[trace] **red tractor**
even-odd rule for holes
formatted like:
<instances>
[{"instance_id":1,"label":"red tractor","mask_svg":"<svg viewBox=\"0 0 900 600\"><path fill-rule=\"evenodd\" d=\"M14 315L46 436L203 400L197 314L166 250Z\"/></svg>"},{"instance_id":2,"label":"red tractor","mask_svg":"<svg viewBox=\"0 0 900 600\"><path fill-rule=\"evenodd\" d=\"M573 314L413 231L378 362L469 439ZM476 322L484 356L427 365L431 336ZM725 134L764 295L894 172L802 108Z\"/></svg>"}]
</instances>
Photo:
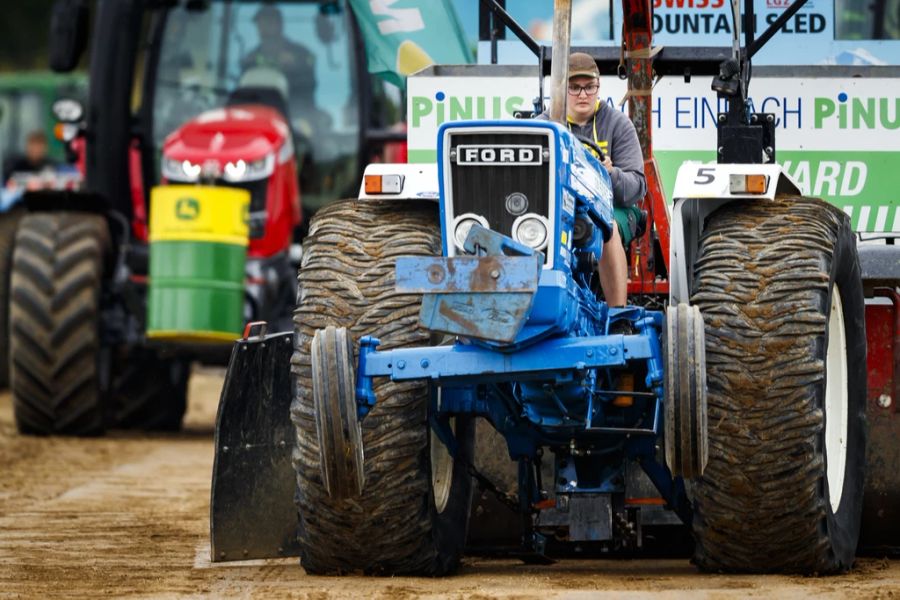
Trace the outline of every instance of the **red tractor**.
<instances>
[{"instance_id":1,"label":"red tractor","mask_svg":"<svg viewBox=\"0 0 900 600\"><path fill-rule=\"evenodd\" d=\"M162 175L168 184L219 185L246 190L250 195L247 216L248 234L246 281L246 321L265 320L274 323L287 323L296 293L293 274L295 266L288 251L294 239L294 231L301 223L298 170L291 130L282 112L261 104L239 104L205 112L189 120L166 138L162 153Z\"/></svg>"},{"instance_id":2,"label":"red tractor","mask_svg":"<svg viewBox=\"0 0 900 600\"><path fill-rule=\"evenodd\" d=\"M10 364L15 417L20 431L35 434L97 435L109 427L177 429L183 417L190 361L224 362L230 344L250 321L288 322L295 295L295 276L304 215L330 201L355 192L363 165L403 138L388 129L398 119L401 92L368 75L359 29L345 1L278 2L99 0L89 15L87 0L57 0L51 20L51 67L60 72L76 68L90 37L90 87L86 107L67 102L59 114L85 180L79 190L33 192L25 196L28 213L19 226L11 269Z\"/></svg>"}]
</instances>

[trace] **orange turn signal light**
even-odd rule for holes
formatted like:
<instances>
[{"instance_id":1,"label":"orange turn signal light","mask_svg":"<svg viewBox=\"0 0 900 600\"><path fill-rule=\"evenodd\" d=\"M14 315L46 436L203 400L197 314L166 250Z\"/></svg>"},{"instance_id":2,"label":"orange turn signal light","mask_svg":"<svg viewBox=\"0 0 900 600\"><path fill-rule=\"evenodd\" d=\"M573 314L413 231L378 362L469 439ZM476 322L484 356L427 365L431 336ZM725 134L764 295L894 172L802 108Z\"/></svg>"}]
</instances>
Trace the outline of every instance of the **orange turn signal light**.
<instances>
[{"instance_id":1,"label":"orange turn signal light","mask_svg":"<svg viewBox=\"0 0 900 600\"><path fill-rule=\"evenodd\" d=\"M403 191L404 176L397 174L368 174L364 176L364 189L366 194L399 194Z\"/></svg>"},{"instance_id":2,"label":"orange turn signal light","mask_svg":"<svg viewBox=\"0 0 900 600\"><path fill-rule=\"evenodd\" d=\"M766 175L747 175L746 178L747 182L746 185L748 193L764 194L766 190Z\"/></svg>"},{"instance_id":3,"label":"orange turn signal light","mask_svg":"<svg viewBox=\"0 0 900 600\"><path fill-rule=\"evenodd\" d=\"M75 138L78 132L78 128L77 125L70 123L57 123L54 127L53 132L56 139L63 142L69 142Z\"/></svg>"},{"instance_id":4,"label":"orange turn signal light","mask_svg":"<svg viewBox=\"0 0 900 600\"><path fill-rule=\"evenodd\" d=\"M762 174L732 174L729 179L730 187L730 192L734 194L766 194L767 176Z\"/></svg>"},{"instance_id":5,"label":"orange turn signal light","mask_svg":"<svg viewBox=\"0 0 900 600\"><path fill-rule=\"evenodd\" d=\"M365 175L364 180L364 189L367 194L380 194L382 191L382 179L381 175Z\"/></svg>"}]
</instances>

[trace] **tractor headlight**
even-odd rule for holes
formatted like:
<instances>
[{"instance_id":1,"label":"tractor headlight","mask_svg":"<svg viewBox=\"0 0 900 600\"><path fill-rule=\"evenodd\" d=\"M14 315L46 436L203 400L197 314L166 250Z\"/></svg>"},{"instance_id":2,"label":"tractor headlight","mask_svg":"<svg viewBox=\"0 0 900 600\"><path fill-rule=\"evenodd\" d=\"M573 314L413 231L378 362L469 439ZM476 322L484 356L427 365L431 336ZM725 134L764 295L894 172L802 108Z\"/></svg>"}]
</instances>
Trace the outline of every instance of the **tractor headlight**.
<instances>
[{"instance_id":1,"label":"tractor headlight","mask_svg":"<svg viewBox=\"0 0 900 600\"><path fill-rule=\"evenodd\" d=\"M226 163L224 169L224 179L229 182L241 182L259 180L267 178L273 173L275 161L274 154L270 154L265 157L254 161L249 161L239 160Z\"/></svg>"},{"instance_id":2,"label":"tractor headlight","mask_svg":"<svg viewBox=\"0 0 900 600\"><path fill-rule=\"evenodd\" d=\"M528 213L517 218L514 222L512 228L512 236L515 240L528 246L536 250L541 250L547 247L549 231L547 220L543 217L534 213Z\"/></svg>"},{"instance_id":3,"label":"tractor headlight","mask_svg":"<svg viewBox=\"0 0 900 600\"><path fill-rule=\"evenodd\" d=\"M194 182L198 180L201 172L201 165L192 163L188 160L178 160L164 157L161 162L161 171L163 176L167 179L172 181L187 182Z\"/></svg>"},{"instance_id":4,"label":"tractor headlight","mask_svg":"<svg viewBox=\"0 0 900 600\"><path fill-rule=\"evenodd\" d=\"M472 213L466 213L455 218L453 222L453 238L457 247L460 251L464 251L464 243L473 225L478 224L486 228L490 228L487 220L482 216Z\"/></svg>"}]
</instances>

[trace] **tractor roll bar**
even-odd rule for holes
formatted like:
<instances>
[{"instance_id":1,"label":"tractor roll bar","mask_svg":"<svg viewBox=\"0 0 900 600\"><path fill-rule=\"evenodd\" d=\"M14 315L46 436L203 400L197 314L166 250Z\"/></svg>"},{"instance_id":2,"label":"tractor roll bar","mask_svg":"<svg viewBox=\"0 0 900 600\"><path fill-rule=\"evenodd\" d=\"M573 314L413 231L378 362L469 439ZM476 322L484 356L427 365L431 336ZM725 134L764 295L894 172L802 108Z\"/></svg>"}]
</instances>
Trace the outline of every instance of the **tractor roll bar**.
<instances>
[{"instance_id":1,"label":"tractor roll bar","mask_svg":"<svg viewBox=\"0 0 900 600\"><path fill-rule=\"evenodd\" d=\"M656 75L683 76L688 81L692 75L717 75L722 62L732 58L732 49L724 46L668 46L662 48L653 59L653 67ZM496 19L516 35L539 60L543 77L551 74L552 50L536 42L515 20L505 9L505 0L480 0L480 40L494 42L505 37L503 29L495 26L491 19ZM808 0L796 0L755 40L752 27L744 27L745 37L744 51L746 59L751 59L796 12L806 4ZM571 47L572 52L584 52L592 56L597 63L601 74L609 75L616 74L622 57L621 50L617 45L596 47ZM746 4L747 13L745 19L753 16L753 7L751 2ZM492 62L496 62L496 47L492 51Z\"/></svg>"},{"instance_id":2,"label":"tractor roll bar","mask_svg":"<svg viewBox=\"0 0 900 600\"><path fill-rule=\"evenodd\" d=\"M540 46L515 20L505 9L505 0L503 0L499 3L495 0L480 0L481 9L480 20L480 38L493 40L500 39L505 39L502 29L495 27L493 23L486 18L489 13L512 31L536 56L540 56Z\"/></svg>"}]
</instances>

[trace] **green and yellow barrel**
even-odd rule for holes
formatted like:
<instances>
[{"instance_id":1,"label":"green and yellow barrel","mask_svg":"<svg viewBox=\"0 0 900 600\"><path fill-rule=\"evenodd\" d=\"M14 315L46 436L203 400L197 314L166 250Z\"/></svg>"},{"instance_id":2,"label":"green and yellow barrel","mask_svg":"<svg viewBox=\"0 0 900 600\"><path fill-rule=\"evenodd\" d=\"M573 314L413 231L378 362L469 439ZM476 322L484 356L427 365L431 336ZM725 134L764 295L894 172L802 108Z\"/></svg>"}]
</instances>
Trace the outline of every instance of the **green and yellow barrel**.
<instances>
[{"instance_id":1,"label":"green and yellow barrel","mask_svg":"<svg viewBox=\"0 0 900 600\"><path fill-rule=\"evenodd\" d=\"M239 337L243 329L245 288L245 267L248 238L249 191L227 187L170 185L154 187L151 193L150 232L150 269L146 335L149 339L186 343L229 343Z\"/></svg>"}]
</instances>

